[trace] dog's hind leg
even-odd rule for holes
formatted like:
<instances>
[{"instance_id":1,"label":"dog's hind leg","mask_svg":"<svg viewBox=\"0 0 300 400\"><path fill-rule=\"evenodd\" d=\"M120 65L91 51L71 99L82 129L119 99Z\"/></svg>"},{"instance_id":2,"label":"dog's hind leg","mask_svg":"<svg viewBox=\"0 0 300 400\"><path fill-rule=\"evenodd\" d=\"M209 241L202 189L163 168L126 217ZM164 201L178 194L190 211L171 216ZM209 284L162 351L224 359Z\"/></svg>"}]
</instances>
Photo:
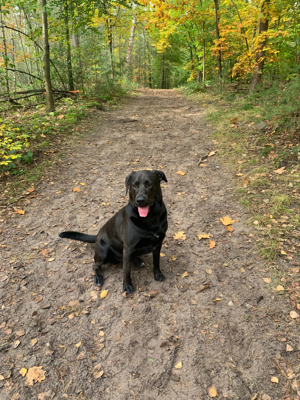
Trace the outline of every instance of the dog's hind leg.
<instances>
[{"instance_id":1,"label":"dog's hind leg","mask_svg":"<svg viewBox=\"0 0 300 400\"><path fill-rule=\"evenodd\" d=\"M105 251L101 245L97 242L95 248L95 254L94 259L95 263L93 267L95 274L94 282L96 286L103 286L104 280L104 278L102 274L102 264L104 263L105 257Z\"/></svg>"},{"instance_id":2,"label":"dog's hind leg","mask_svg":"<svg viewBox=\"0 0 300 400\"><path fill-rule=\"evenodd\" d=\"M161 272L160 267L160 252L162 245L158 245L153 252L153 262L154 266L153 271L155 280L160 281L164 281L165 279L165 277L163 273Z\"/></svg>"},{"instance_id":3,"label":"dog's hind leg","mask_svg":"<svg viewBox=\"0 0 300 400\"><path fill-rule=\"evenodd\" d=\"M145 262L139 257L135 257L132 261L133 265L137 267L145 267Z\"/></svg>"}]
</instances>

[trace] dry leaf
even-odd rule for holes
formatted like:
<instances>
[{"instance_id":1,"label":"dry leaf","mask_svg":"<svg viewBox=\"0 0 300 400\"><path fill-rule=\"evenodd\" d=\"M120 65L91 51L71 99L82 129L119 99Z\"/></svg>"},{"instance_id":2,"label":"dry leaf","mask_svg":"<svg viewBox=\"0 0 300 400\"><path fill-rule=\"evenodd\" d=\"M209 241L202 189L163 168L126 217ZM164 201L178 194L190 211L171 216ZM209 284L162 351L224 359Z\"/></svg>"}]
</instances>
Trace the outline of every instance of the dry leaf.
<instances>
[{"instance_id":1,"label":"dry leaf","mask_svg":"<svg viewBox=\"0 0 300 400\"><path fill-rule=\"evenodd\" d=\"M81 346L81 345L81 341L74 346L78 348Z\"/></svg>"},{"instance_id":2,"label":"dry leaf","mask_svg":"<svg viewBox=\"0 0 300 400\"><path fill-rule=\"evenodd\" d=\"M104 371L100 371L98 372L94 372L93 375L95 379L97 379L101 377L103 375Z\"/></svg>"},{"instance_id":3,"label":"dry leaf","mask_svg":"<svg viewBox=\"0 0 300 400\"><path fill-rule=\"evenodd\" d=\"M210 157L216 154L217 151L211 151L208 155L208 157Z\"/></svg>"},{"instance_id":4,"label":"dry leaf","mask_svg":"<svg viewBox=\"0 0 300 400\"><path fill-rule=\"evenodd\" d=\"M177 259L173 254L171 257L172 262L173 261L177 260Z\"/></svg>"},{"instance_id":5,"label":"dry leaf","mask_svg":"<svg viewBox=\"0 0 300 400\"><path fill-rule=\"evenodd\" d=\"M186 270L185 273L182 274L182 278L184 278L188 276L188 274Z\"/></svg>"},{"instance_id":6,"label":"dry leaf","mask_svg":"<svg viewBox=\"0 0 300 400\"><path fill-rule=\"evenodd\" d=\"M217 396L218 394L216 389L214 385L212 385L212 386L208 388L208 395L212 398Z\"/></svg>"},{"instance_id":7,"label":"dry leaf","mask_svg":"<svg viewBox=\"0 0 300 400\"><path fill-rule=\"evenodd\" d=\"M93 301L97 300L98 292L96 291L92 291L91 294L92 300L95 300Z\"/></svg>"},{"instance_id":8,"label":"dry leaf","mask_svg":"<svg viewBox=\"0 0 300 400\"><path fill-rule=\"evenodd\" d=\"M282 249L280 253L283 255L286 255L287 253L283 250Z\"/></svg>"},{"instance_id":9,"label":"dry leaf","mask_svg":"<svg viewBox=\"0 0 300 400\"><path fill-rule=\"evenodd\" d=\"M47 249L43 249L43 251L42 249L40 253L41 253L45 258L48 252L48 250Z\"/></svg>"},{"instance_id":10,"label":"dry leaf","mask_svg":"<svg viewBox=\"0 0 300 400\"><path fill-rule=\"evenodd\" d=\"M286 171L284 171L286 167L282 167L276 170L274 170L274 173L281 174L279 175L284 174L282 173Z\"/></svg>"},{"instance_id":11,"label":"dry leaf","mask_svg":"<svg viewBox=\"0 0 300 400\"><path fill-rule=\"evenodd\" d=\"M181 369L182 367L182 362L181 361L175 365L176 370L177 369Z\"/></svg>"},{"instance_id":12,"label":"dry leaf","mask_svg":"<svg viewBox=\"0 0 300 400\"><path fill-rule=\"evenodd\" d=\"M200 233L202 234L198 234L197 236L199 240L204 239L209 239L210 238L210 234L204 233Z\"/></svg>"},{"instance_id":13,"label":"dry leaf","mask_svg":"<svg viewBox=\"0 0 300 400\"><path fill-rule=\"evenodd\" d=\"M108 293L108 290L104 290L102 291L101 292L100 296L103 300L107 295Z\"/></svg>"},{"instance_id":14,"label":"dry leaf","mask_svg":"<svg viewBox=\"0 0 300 400\"><path fill-rule=\"evenodd\" d=\"M229 232L233 232L235 230L230 226L226 226L226 228Z\"/></svg>"},{"instance_id":15,"label":"dry leaf","mask_svg":"<svg viewBox=\"0 0 300 400\"><path fill-rule=\"evenodd\" d=\"M103 331L101 330L100 329L99 336L103 337L105 335Z\"/></svg>"},{"instance_id":16,"label":"dry leaf","mask_svg":"<svg viewBox=\"0 0 300 400\"><path fill-rule=\"evenodd\" d=\"M70 314L69 313L68 317L70 320L74 318L74 313Z\"/></svg>"},{"instance_id":17,"label":"dry leaf","mask_svg":"<svg viewBox=\"0 0 300 400\"><path fill-rule=\"evenodd\" d=\"M24 336L25 335L25 331L23 330L19 330L21 331L17 331L16 334L18 337Z\"/></svg>"},{"instance_id":18,"label":"dry leaf","mask_svg":"<svg viewBox=\"0 0 300 400\"><path fill-rule=\"evenodd\" d=\"M179 231L179 232L174 234L173 238L176 240L182 239L180 240L186 240L186 234L185 236L184 231Z\"/></svg>"},{"instance_id":19,"label":"dry leaf","mask_svg":"<svg viewBox=\"0 0 300 400\"><path fill-rule=\"evenodd\" d=\"M236 176L243 176L245 174L241 173L237 173Z\"/></svg>"},{"instance_id":20,"label":"dry leaf","mask_svg":"<svg viewBox=\"0 0 300 400\"><path fill-rule=\"evenodd\" d=\"M208 274L212 274L212 270L210 269L206 269L206 273Z\"/></svg>"},{"instance_id":21,"label":"dry leaf","mask_svg":"<svg viewBox=\"0 0 300 400\"><path fill-rule=\"evenodd\" d=\"M191 300L191 304L196 305L198 304L196 300L192 299Z\"/></svg>"},{"instance_id":22,"label":"dry leaf","mask_svg":"<svg viewBox=\"0 0 300 400\"><path fill-rule=\"evenodd\" d=\"M284 287L280 285L279 285L274 289L277 291L283 291L284 289Z\"/></svg>"},{"instance_id":23,"label":"dry leaf","mask_svg":"<svg viewBox=\"0 0 300 400\"><path fill-rule=\"evenodd\" d=\"M24 215L25 214L25 210L18 209L17 212L19 214Z\"/></svg>"},{"instance_id":24,"label":"dry leaf","mask_svg":"<svg viewBox=\"0 0 300 400\"><path fill-rule=\"evenodd\" d=\"M64 117L64 115L62 114L57 117L59 119L63 119Z\"/></svg>"},{"instance_id":25,"label":"dry leaf","mask_svg":"<svg viewBox=\"0 0 300 400\"><path fill-rule=\"evenodd\" d=\"M232 220L230 217L226 216L222 217L224 218L220 218L220 220L223 224L223 225L227 226L233 224L235 221L236 223L236 220Z\"/></svg>"},{"instance_id":26,"label":"dry leaf","mask_svg":"<svg viewBox=\"0 0 300 400\"><path fill-rule=\"evenodd\" d=\"M36 366L33 367L28 369L27 376L26 385L33 386L34 381L39 382L40 382L43 380L45 380L45 371L43 371L41 366L38 367Z\"/></svg>"},{"instance_id":27,"label":"dry leaf","mask_svg":"<svg viewBox=\"0 0 300 400\"><path fill-rule=\"evenodd\" d=\"M35 339L32 339L31 342L31 346L34 347L34 346L37 342L38 341L35 337Z\"/></svg>"},{"instance_id":28,"label":"dry leaf","mask_svg":"<svg viewBox=\"0 0 300 400\"><path fill-rule=\"evenodd\" d=\"M80 185L85 186L85 183L80 182Z\"/></svg>"},{"instance_id":29,"label":"dry leaf","mask_svg":"<svg viewBox=\"0 0 300 400\"><path fill-rule=\"evenodd\" d=\"M248 186L249 182L248 178L246 176L243 181L243 186L244 188Z\"/></svg>"},{"instance_id":30,"label":"dry leaf","mask_svg":"<svg viewBox=\"0 0 300 400\"><path fill-rule=\"evenodd\" d=\"M78 187L74 187L73 190L73 192L81 192L81 189Z\"/></svg>"},{"instance_id":31,"label":"dry leaf","mask_svg":"<svg viewBox=\"0 0 300 400\"><path fill-rule=\"evenodd\" d=\"M271 382L275 383L279 383L279 381L277 377L271 377Z\"/></svg>"},{"instance_id":32,"label":"dry leaf","mask_svg":"<svg viewBox=\"0 0 300 400\"><path fill-rule=\"evenodd\" d=\"M182 171L177 171L177 175L178 174L182 176L184 176L186 173Z\"/></svg>"},{"instance_id":33,"label":"dry leaf","mask_svg":"<svg viewBox=\"0 0 300 400\"><path fill-rule=\"evenodd\" d=\"M262 278L264 282L268 284L271 283L271 278Z\"/></svg>"},{"instance_id":34,"label":"dry leaf","mask_svg":"<svg viewBox=\"0 0 300 400\"><path fill-rule=\"evenodd\" d=\"M288 352L294 351L293 350L293 348L288 344L287 343L286 350Z\"/></svg>"},{"instance_id":35,"label":"dry leaf","mask_svg":"<svg viewBox=\"0 0 300 400\"><path fill-rule=\"evenodd\" d=\"M82 360L86 358L86 353L84 352L83 352L79 353L79 355L77 356L77 360Z\"/></svg>"},{"instance_id":36,"label":"dry leaf","mask_svg":"<svg viewBox=\"0 0 300 400\"><path fill-rule=\"evenodd\" d=\"M206 165L208 164L200 163L199 166L204 167L208 166Z\"/></svg>"},{"instance_id":37,"label":"dry leaf","mask_svg":"<svg viewBox=\"0 0 300 400\"><path fill-rule=\"evenodd\" d=\"M295 311L291 311L290 313L290 317L294 319L298 318L299 316L299 314Z\"/></svg>"},{"instance_id":38,"label":"dry leaf","mask_svg":"<svg viewBox=\"0 0 300 400\"><path fill-rule=\"evenodd\" d=\"M164 253L160 253L161 258L162 257L165 257L165 254Z\"/></svg>"},{"instance_id":39,"label":"dry leaf","mask_svg":"<svg viewBox=\"0 0 300 400\"><path fill-rule=\"evenodd\" d=\"M209 244L210 242L209 247L211 249L212 249L216 247L216 242L214 241L210 241Z\"/></svg>"},{"instance_id":40,"label":"dry leaf","mask_svg":"<svg viewBox=\"0 0 300 400\"><path fill-rule=\"evenodd\" d=\"M18 347L21 342L18 340L16 340L13 344L13 346L12 346L14 349Z\"/></svg>"},{"instance_id":41,"label":"dry leaf","mask_svg":"<svg viewBox=\"0 0 300 400\"><path fill-rule=\"evenodd\" d=\"M26 376L27 370L26 368L22 368L19 372L24 378L25 374Z\"/></svg>"}]
</instances>

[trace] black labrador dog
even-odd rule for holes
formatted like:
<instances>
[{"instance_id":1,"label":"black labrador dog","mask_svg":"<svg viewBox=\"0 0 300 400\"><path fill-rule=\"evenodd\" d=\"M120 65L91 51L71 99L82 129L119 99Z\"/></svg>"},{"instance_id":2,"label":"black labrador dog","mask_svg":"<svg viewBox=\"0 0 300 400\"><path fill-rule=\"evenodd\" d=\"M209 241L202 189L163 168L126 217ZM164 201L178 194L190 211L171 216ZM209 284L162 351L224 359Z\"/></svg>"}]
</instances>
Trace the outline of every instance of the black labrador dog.
<instances>
[{"instance_id":1,"label":"black labrador dog","mask_svg":"<svg viewBox=\"0 0 300 400\"><path fill-rule=\"evenodd\" d=\"M128 294L133 293L135 289L132 283L131 276L131 263L143 266L144 262L138 257L152 252L154 266L153 270L155 280L160 281L164 281L165 277L160 269L160 252L165 235L168 227L167 218L167 211L162 198L160 183L163 179L167 183L166 175L161 171L155 170L144 170L133 172L127 176L125 183L127 193L129 188L129 203L121 209L102 227L97 235L89 235L77 232L68 231L58 234L62 238L67 238L91 243L95 243L94 269L95 275L95 284L102 287L104 280L101 268L102 265L108 263L118 263L123 261L123 290Z\"/></svg>"}]
</instances>

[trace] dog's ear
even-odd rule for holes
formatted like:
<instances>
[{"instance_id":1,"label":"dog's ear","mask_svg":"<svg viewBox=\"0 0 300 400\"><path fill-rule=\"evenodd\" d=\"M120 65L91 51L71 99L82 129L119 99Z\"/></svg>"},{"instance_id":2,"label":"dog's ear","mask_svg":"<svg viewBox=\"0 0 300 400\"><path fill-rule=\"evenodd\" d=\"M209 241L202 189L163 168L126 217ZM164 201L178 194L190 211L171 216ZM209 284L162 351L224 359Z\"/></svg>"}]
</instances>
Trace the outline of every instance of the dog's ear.
<instances>
[{"instance_id":1,"label":"dog's ear","mask_svg":"<svg viewBox=\"0 0 300 400\"><path fill-rule=\"evenodd\" d=\"M163 180L166 182L168 182L166 176L164 172L159 170L154 170L154 171L158 178L160 182Z\"/></svg>"},{"instance_id":2,"label":"dog's ear","mask_svg":"<svg viewBox=\"0 0 300 400\"><path fill-rule=\"evenodd\" d=\"M127 195L128 190L132 175L132 173L128 175L125 180L126 193Z\"/></svg>"}]
</instances>

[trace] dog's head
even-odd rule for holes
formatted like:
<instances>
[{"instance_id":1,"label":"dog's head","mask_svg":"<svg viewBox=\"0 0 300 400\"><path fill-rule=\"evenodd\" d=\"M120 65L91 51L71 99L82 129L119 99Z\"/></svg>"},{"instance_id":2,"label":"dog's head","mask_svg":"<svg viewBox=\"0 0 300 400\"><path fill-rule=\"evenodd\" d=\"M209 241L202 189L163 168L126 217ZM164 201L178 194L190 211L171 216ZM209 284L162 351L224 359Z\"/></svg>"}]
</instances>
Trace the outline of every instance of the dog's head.
<instances>
[{"instance_id":1,"label":"dog's head","mask_svg":"<svg viewBox=\"0 0 300 400\"><path fill-rule=\"evenodd\" d=\"M160 183L163 179L167 183L167 179L164 172L156 170L148 171L150 170L143 170L141 171L136 171L127 176L125 182L126 190L126 194L129 189L129 195L130 201L133 206L138 208L138 210L140 217L146 217L153 203L160 201L162 197Z\"/></svg>"}]
</instances>

